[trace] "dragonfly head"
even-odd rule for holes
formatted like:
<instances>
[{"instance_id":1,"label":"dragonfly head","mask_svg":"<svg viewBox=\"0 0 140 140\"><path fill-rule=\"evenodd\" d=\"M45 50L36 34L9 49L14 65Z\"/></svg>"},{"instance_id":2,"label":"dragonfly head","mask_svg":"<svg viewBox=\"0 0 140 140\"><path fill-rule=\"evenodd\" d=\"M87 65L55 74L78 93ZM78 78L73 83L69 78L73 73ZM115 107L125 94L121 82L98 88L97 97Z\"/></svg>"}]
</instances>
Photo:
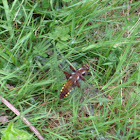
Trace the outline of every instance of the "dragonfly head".
<instances>
[{"instance_id":1,"label":"dragonfly head","mask_svg":"<svg viewBox=\"0 0 140 140\"><path fill-rule=\"evenodd\" d=\"M87 64L85 64L82 66L84 70L89 71L89 65Z\"/></svg>"}]
</instances>

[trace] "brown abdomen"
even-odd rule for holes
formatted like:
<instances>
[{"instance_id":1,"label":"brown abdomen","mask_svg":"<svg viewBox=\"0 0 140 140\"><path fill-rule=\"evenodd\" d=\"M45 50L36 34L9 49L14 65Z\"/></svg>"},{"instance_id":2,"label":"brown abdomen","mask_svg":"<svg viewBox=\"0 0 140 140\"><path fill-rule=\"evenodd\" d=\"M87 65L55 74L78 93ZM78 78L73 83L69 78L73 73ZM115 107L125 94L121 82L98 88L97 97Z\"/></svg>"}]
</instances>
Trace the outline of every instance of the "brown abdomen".
<instances>
[{"instance_id":1,"label":"brown abdomen","mask_svg":"<svg viewBox=\"0 0 140 140\"><path fill-rule=\"evenodd\" d=\"M72 79L69 79L64 85L61 90L60 95L59 99L60 98L61 99L67 96L71 90L74 82L73 81Z\"/></svg>"}]
</instances>

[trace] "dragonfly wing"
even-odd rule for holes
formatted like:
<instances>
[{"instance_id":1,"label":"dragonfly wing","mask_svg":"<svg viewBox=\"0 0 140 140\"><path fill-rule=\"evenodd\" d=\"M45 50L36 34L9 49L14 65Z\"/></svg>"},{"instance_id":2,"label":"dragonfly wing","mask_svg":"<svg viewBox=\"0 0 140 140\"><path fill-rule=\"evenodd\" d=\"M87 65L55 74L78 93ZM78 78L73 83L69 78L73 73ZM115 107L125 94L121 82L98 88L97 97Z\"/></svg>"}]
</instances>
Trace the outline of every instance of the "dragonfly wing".
<instances>
[{"instance_id":1,"label":"dragonfly wing","mask_svg":"<svg viewBox=\"0 0 140 140\"><path fill-rule=\"evenodd\" d=\"M64 73L67 79L70 79L68 78L72 75L71 74L65 71L64 72Z\"/></svg>"},{"instance_id":2,"label":"dragonfly wing","mask_svg":"<svg viewBox=\"0 0 140 140\"><path fill-rule=\"evenodd\" d=\"M72 67L71 65L69 66L72 71L75 72L77 71L73 68L75 67Z\"/></svg>"}]
</instances>

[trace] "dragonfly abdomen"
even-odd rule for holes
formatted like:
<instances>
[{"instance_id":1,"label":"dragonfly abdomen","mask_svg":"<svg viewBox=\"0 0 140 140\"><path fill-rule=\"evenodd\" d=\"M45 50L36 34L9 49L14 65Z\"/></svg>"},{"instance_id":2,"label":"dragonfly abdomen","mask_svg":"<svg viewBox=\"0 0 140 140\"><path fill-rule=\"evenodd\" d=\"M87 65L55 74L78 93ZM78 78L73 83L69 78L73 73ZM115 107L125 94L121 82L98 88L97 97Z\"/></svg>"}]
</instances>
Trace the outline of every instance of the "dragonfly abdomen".
<instances>
[{"instance_id":1,"label":"dragonfly abdomen","mask_svg":"<svg viewBox=\"0 0 140 140\"><path fill-rule=\"evenodd\" d=\"M63 97L69 96L67 95L71 92L74 82L72 79L69 79L64 85L61 90L60 95L60 99L65 98Z\"/></svg>"}]
</instances>

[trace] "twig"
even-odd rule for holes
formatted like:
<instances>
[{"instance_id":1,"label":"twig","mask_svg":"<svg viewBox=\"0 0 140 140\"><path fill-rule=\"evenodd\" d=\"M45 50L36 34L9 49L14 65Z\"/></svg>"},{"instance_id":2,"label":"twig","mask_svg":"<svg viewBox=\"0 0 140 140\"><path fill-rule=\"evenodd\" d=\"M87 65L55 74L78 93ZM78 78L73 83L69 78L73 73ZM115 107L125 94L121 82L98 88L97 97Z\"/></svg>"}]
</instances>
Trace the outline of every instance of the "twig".
<instances>
[{"instance_id":1,"label":"twig","mask_svg":"<svg viewBox=\"0 0 140 140\"><path fill-rule=\"evenodd\" d=\"M123 103L123 88L121 87L121 106ZM123 80L121 78L121 85L123 84ZM122 73L122 68L121 70L121 75ZM122 58L122 53L121 56Z\"/></svg>"},{"instance_id":2,"label":"twig","mask_svg":"<svg viewBox=\"0 0 140 140\"><path fill-rule=\"evenodd\" d=\"M23 122L29 126L29 127L40 140L41 140L45 139L43 137L39 132L27 119L21 115L20 117L23 121ZM0 99L2 100L2 104L3 103L11 110L18 116L20 115L20 112L10 103L0 95Z\"/></svg>"},{"instance_id":3,"label":"twig","mask_svg":"<svg viewBox=\"0 0 140 140\"><path fill-rule=\"evenodd\" d=\"M130 2L129 0L127 2L127 19L130 20L129 16L130 8L131 8L129 4ZM133 2L131 2L131 3L132 3Z\"/></svg>"}]
</instances>

